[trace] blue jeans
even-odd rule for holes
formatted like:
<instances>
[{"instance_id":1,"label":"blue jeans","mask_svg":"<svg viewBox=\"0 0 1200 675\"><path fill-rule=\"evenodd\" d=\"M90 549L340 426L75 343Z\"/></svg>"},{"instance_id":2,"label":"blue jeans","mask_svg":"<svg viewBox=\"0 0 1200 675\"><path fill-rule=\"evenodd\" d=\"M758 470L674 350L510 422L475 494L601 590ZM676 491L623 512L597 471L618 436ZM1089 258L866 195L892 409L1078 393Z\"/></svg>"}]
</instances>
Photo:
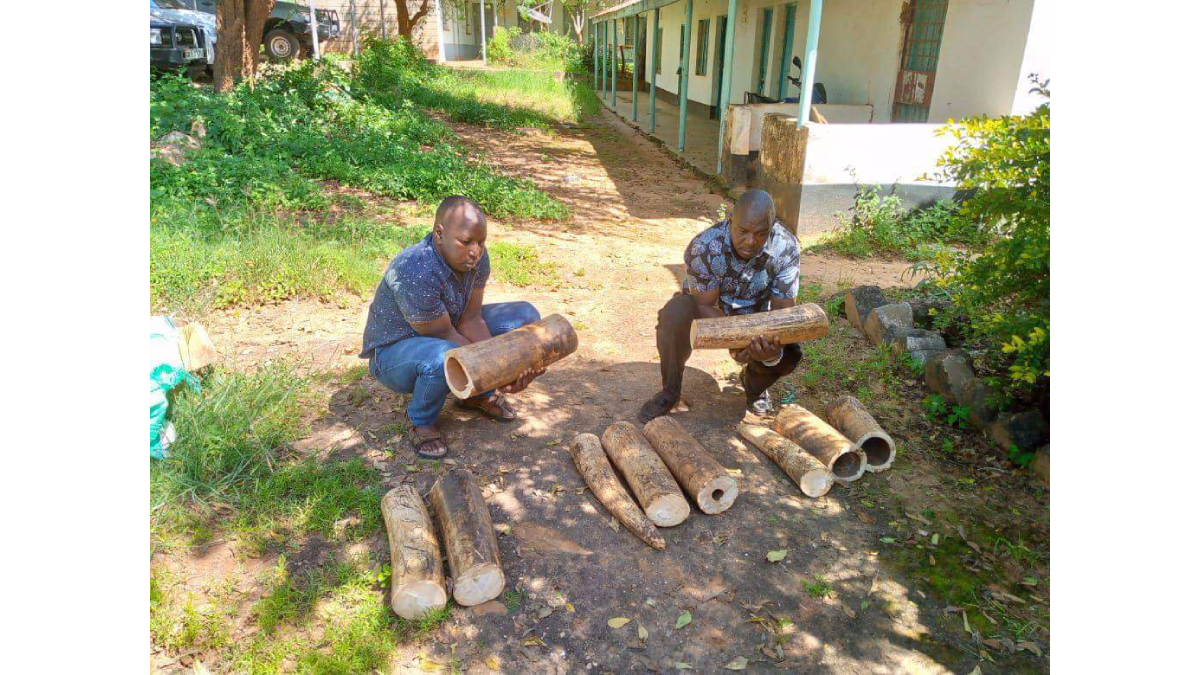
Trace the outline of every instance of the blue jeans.
<instances>
[{"instance_id":1,"label":"blue jeans","mask_svg":"<svg viewBox=\"0 0 1200 675\"><path fill-rule=\"evenodd\" d=\"M410 422L415 426L433 425L450 391L444 372L445 353L456 346L449 341L433 337L415 336L377 349L369 362L369 373L393 392L413 394L407 409ZM541 319L537 309L527 301L482 305L481 316L493 336L499 335Z\"/></svg>"}]
</instances>

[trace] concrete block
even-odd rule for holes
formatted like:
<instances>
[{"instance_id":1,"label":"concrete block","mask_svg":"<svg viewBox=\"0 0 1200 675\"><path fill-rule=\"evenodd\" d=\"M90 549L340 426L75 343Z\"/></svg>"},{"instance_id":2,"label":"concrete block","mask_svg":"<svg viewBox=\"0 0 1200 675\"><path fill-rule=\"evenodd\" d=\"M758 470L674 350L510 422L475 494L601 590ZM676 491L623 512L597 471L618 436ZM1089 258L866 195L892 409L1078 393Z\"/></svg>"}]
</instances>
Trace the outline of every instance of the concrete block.
<instances>
[{"instance_id":1,"label":"concrete block","mask_svg":"<svg viewBox=\"0 0 1200 675\"><path fill-rule=\"evenodd\" d=\"M1037 411L1024 411L1015 413L1000 413L991 423L988 428L989 436L1006 454L1014 445L1019 452L1033 451L1049 442L1050 429L1047 420Z\"/></svg>"},{"instance_id":2,"label":"concrete block","mask_svg":"<svg viewBox=\"0 0 1200 675\"><path fill-rule=\"evenodd\" d=\"M946 343L940 333L933 331L917 328L912 328L905 337L905 350L909 352L922 351L942 351L947 349Z\"/></svg>"},{"instance_id":3,"label":"concrete block","mask_svg":"<svg viewBox=\"0 0 1200 675\"><path fill-rule=\"evenodd\" d=\"M980 378L971 378L963 388L962 399L958 403L969 407L969 420L977 429L986 430L989 424L996 418L998 411L993 401L995 392Z\"/></svg>"},{"instance_id":4,"label":"concrete block","mask_svg":"<svg viewBox=\"0 0 1200 675\"><path fill-rule=\"evenodd\" d=\"M930 357L925 363L925 379L930 389L952 403L958 403L963 400L965 388L975 376L971 360L967 354L961 350L955 349L942 352Z\"/></svg>"},{"instance_id":5,"label":"concrete block","mask_svg":"<svg viewBox=\"0 0 1200 675\"><path fill-rule=\"evenodd\" d=\"M879 286L869 285L865 286L859 286L846 290L843 295L846 317L854 327L863 330L865 322L871 311L879 307L886 305L890 302L884 295Z\"/></svg>"},{"instance_id":6,"label":"concrete block","mask_svg":"<svg viewBox=\"0 0 1200 675\"><path fill-rule=\"evenodd\" d=\"M870 313L864 322L863 329L870 341L877 346L882 344L891 345L897 345L902 348L906 346L906 337L912 329L912 309L907 303L894 303L875 308Z\"/></svg>"}]
</instances>

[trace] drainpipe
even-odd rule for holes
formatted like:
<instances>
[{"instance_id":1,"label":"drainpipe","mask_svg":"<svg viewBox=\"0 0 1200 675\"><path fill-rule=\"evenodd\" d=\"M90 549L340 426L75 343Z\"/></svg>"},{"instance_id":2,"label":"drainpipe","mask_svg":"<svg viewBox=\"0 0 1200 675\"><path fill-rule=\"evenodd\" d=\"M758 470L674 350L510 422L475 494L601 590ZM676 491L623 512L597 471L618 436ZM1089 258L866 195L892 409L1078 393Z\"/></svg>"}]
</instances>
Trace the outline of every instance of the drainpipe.
<instances>
[{"instance_id":1,"label":"drainpipe","mask_svg":"<svg viewBox=\"0 0 1200 675\"><path fill-rule=\"evenodd\" d=\"M652 34L647 35L651 41L650 78L650 124L649 129L651 134L655 132L656 118L656 83L658 55L659 46L657 38L659 26L659 9L655 8L653 16L653 27Z\"/></svg>"},{"instance_id":2,"label":"drainpipe","mask_svg":"<svg viewBox=\"0 0 1200 675\"><path fill-rule=\"evenodd\" d=\"M638 100L639 78L640 52L640 15L634 14L634 60L632 70L632 121L636 122L638 119Z\"/></svg>"},{"instance_id":3,"label":"drainpipe","mask_svg":"<svg viewBox=\"0 0 1200 675\"><path fill-rule=\"evenodd\" d=\"M598 32L598 26L593 22L592 27L593 53L593 69L594 71L593 86L594 91L599 89L599 55Z\"/></svg>"},{"instance_id":4,"label":"drainpipe","mask_svg":"<svg viewBox=\"0 0 1200 675\"><path fill-rule=\"evenodd\" d=\"M601 100L608 87L608 30L607 21L597 25L602 39L602 57L600 66L601 74Z\"/></svg>"},{"instance_id":5,"label":"drainpipe","mask_svg":"<svg viewBox=\"0 0 1200 675\"><path fill-rule=\"evenodd\" d=\"M379 4L380 10L380 18L381 36L383 40L387 41L387 21L384 0L380 0Z\"/></svg>"},{"instance_id":6,"label":"drainpipe","mask_svg":"<svg viewBox=\"0 0 1200 675\"><path fill-rule=\"evenodd\" d=\"M732 66L734 51L734 41L737 6L737 0L728 0L726 29L725 31L721 86L718 102L719 108L719 124L717 174L721 175L722 169L723 143L725 135L725 128L726 116L731 90Z\"/></svg>"},{"instance_id":7,"label":"drainpipe","mask_svg":"<svg viewBox=\"0 0 1200 675\"><path fill-rule=\"evenodd\" d=\"M351 0L349 9L350 11L350 29L352 41L352 54L357 56L358 52L356 10L355 1Z\"/></svg>"},{"instance_id":8,"label":"drainpipe","mask_svg":"<svg viewBox=\"0 0 1200 675\"><path fill-rule=\"evenodd\" d=\"M810 116L813 86L815 74L823 0L810 0L810 16L809 16L803 76L799 100L799 107L797 121L797 129L801 128Z\"/></svg>"},{"instance_id":9,"label":"drainpipe","mask_svg":"<svg viewBox=\"0 0 1200 675\"><path fill-rule=\"evenodd\" d=\"M678 150L681 155L684 150L686 134L686 119L688 103L688 81L690 54L691 26L693 15L693 0L687 0L685 14L683 56L681 65L679 119L679 127Z\"/></svg>"}]
</instances>

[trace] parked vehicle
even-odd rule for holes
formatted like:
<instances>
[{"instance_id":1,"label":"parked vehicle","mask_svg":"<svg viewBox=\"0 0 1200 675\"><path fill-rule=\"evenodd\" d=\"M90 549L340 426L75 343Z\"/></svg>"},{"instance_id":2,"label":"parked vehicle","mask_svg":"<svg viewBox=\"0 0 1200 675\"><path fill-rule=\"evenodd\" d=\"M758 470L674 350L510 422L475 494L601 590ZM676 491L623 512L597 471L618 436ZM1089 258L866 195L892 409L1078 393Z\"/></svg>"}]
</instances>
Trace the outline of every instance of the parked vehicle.
<instances>
[{"instance_id":1,"label":"parked vehicle","mask_svg":"<svg viewBox=\"0 0 1200 675\"><path fill-rule=\"evenodd\" d=\"M150 66L153 71L162 72L171 72L186 71L190 77L196 77L207 69L206 50L204 46L203 29L193 25L162 19L150 18Z\"/></svg>"},{"instance_id":2,"label":"parked vehicle","mask_svg":"<svg viewBox=\"0 0 1200 675\"><path fill-rule=\"evenodd\" d=\"M194 76L206 70L210 72L215 59L216 29L215 15L192 10L183 0L150 0L151 42L151 65L161 70L177 70L186 69ZM184 56L182 52L199 48L203 51L199 58L201 62L197 68L195 63L173 64ZM192 36L188 31L194 31L195 43L188 42ZM180 29L164 32L163 28ZM158 33L154 30L157 22Z\"/></svg>"},{"instance_id":3,"label":"parked vehicle","mask_svg":"<svg viewBox=\"0 0 1200 675\"><path fill-rule=\"evenodd\" d=\"M292 2L276 2L264 26L263 43L268 57L273 61L287 61L312 54L312 40L309 19L309 11L308 6ZM317 34L319 42L323 43L340 35L340 19L336 10L314 9L317 20ZM217 0L173 0L187 5L192 9L215 16Z\"/></svg>"}]
</instances>

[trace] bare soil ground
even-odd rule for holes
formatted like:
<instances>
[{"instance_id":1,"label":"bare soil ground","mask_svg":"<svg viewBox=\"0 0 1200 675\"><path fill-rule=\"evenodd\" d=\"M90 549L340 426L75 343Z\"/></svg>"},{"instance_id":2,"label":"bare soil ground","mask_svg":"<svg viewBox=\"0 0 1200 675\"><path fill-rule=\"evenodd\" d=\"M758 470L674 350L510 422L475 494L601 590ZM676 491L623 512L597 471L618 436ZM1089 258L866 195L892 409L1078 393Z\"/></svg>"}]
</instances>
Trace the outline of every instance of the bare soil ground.
<instances>
[{"instance_id":1,"label":"bare soil ground","mask_svg":"<svg viewBox=\"0 0 1200 675\"><path fill-rule=\"evenodd\" d=\"M416 672L454 660L464 672L572 672L721 671L725 665L745 657L748 671L957 673L1048 670L1049 622L1048 494L995 458L980 437L927 421L919 404L926 391L915 377L884 382L860 375L804 377L807 368L829 368L829 358L864 365L877 354L844 320L837 320L816 364L807 359L774 393L820 411L835 395L860 392L903 447L895 467L817 500L805 499L783 473L736 436L745 398L730 377L737 367L722 351L695 353L684 381L686 408L677 418L739 481L742 492L732 509L715 517L695 511L683 525L662 531L669 548L658 553L610 522L575 470L565 444L578 432L600 433L614 421L633 418L640 404L659 390L659 370L653 336L657 310L678 286L685 243L714 220L724 198L646 139L606 112L585 125L513 135L460 126L460 135L506 173L525 176L573 207L574 217L566 223L495 222L489 237L536 246L542 258L556 263L558 280L546 288L489 287L486 301L526 299L546 314L560 312L577 326L581 348L511 401L521 419L507 426L447 406L440 421L453 452L451 461L418 464L402 430L405 401L366 377L351 384L330 383L301 452L360 454L382 469L386 487L413 482L424 492L449 465L468 466L478 475L498 529L509 595L475 609L454 607L451 618L422 642L402 645L395 653L393 672ZM356 367L366 302L337 305L297 301L255 309L223 312L206 318L210 334L227 359L240 368L283 357L322 372ZM155 562L196 580L230 579L247 587L274 561L248 558L219 543L207 549L156 555ZM800 265L806 282L819 281L827 291L853 284L903 285L905 263L845 260L834 256L805 254ZM387 564L387 542L382 533L363 543L311 543L340 556L349 545L368 549L375 563ZM157 664L169 670L182 667L174 655L158 655ZM788 549L783 562L767 562L768 550ZM607 624L615 616L633 620L619 629ZM684 611L692 621L675 628ZM938 452L949 439L955 452Z\"/></svg>"}]
</instances>

